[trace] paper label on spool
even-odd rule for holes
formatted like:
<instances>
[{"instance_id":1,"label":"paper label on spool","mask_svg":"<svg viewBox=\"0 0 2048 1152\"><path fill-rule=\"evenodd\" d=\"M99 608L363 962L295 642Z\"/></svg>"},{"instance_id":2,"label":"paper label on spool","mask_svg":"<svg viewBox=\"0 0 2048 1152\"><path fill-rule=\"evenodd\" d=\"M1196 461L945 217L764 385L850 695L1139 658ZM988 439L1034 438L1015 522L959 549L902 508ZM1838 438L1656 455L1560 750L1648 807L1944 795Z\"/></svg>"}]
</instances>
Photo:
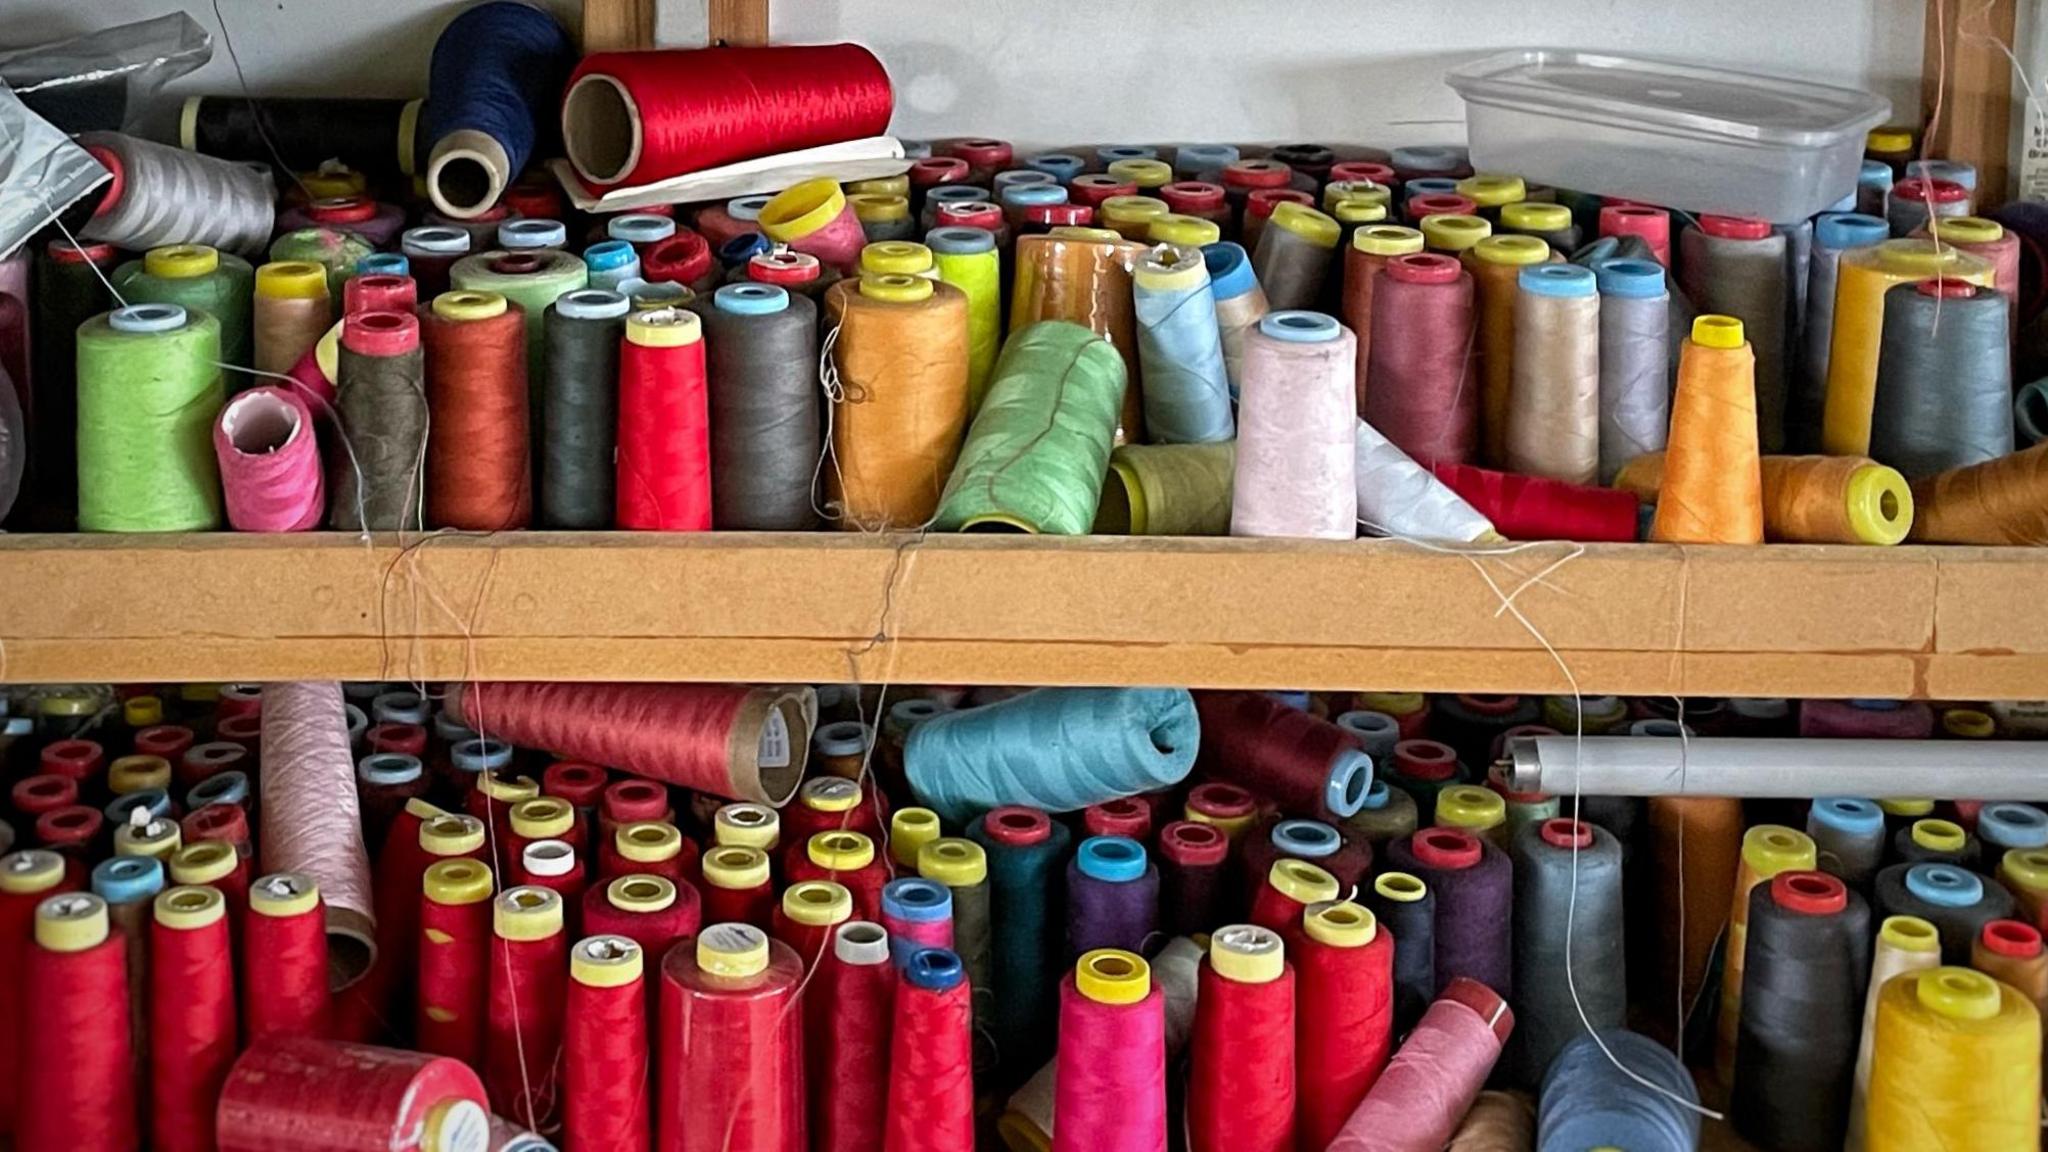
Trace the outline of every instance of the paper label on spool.
<instances>
[{"instance_id":1,"label":"paper label on spool","mask_svg":"<svg viewBox=\"0 0 2048 1152\"><path fill-rule=\"evenodd\" d=\"M2013 101L2021 114L2013 145L2017 155L2017 196L2023 200L2048 203L2048 110L2041 102L2041 96L2048 96L2048 76L2044 76L2043 66L2048 63L2048 20L2031 9L2020 17L2027 45L2021 56L2026 66L2024 72L2016 69L2012 85L2022 98ZM2025 93L2020 76L2041 77L2042 94ZM2002 189L1988 189L1994 200Z\"/></svg>"},{"instance_id":2,"label":"paper label on spool","mask_svg":"<svg viewBox=\"0 0 2048 1152\"><path fill-rule=\"evenodd\" d=\"M762 769L776 769L789 766L791 755L790 738L787 723L780 709L770 709L759 740L758 763Z\"/></svg>"}]
</instances>

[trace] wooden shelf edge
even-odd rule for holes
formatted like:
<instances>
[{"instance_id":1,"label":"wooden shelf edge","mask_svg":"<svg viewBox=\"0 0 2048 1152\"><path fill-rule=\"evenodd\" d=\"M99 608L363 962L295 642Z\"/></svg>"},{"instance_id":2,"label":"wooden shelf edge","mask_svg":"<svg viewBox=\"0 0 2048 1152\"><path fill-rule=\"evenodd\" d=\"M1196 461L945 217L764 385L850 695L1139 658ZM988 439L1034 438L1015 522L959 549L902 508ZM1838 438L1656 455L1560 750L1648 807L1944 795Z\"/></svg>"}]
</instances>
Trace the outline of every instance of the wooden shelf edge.
<instances>
[{"instance_id":1,"label":"wooden shelf edge","mask_svg":"<svg viewBox=\"0 0 2048 1152\"><path fill-rule=\"evenodd\" d=\"M2038 696L2048 683L2048 621L2022 610L2048 596L2048 552L2013 549L1531 545L1505 554L1443 552L1395 542L713 534L538 533L366 540L348 535L24 536L0 538L0 682L348 679L604 679L1109 684L1543 692L1661 694L1999 698Z\"/></svg>"}]
</instances>

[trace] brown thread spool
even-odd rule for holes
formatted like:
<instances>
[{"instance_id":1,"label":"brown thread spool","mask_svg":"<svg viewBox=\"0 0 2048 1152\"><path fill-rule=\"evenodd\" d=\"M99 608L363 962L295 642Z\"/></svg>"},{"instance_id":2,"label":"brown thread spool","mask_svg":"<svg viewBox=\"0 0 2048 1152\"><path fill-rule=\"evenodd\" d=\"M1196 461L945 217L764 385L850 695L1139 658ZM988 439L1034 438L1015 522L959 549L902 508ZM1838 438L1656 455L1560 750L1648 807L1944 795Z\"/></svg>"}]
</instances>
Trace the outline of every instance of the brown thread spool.
<instances>
[{"instance_id":1,"label":"brown thread spool","mask_svg":"<svg viewBox=\"0 0 2048 1152\"><path fill-rule=\"evenodd\" d=\"M837 329L832 358L838 380L832 436L833 459L825 474L829 508L842 528L867 531L916 528L931 519L959 452L968 416L968 308L965 293L950 285L910 276L871 276L835 284L826 294L827 322Z\"/></svg>"},{"instance_id":2,"label":"brown thread spool","mask_svg":"<svg viewBox=\"0 0 2048 1152\"><path fill-rule=\"evenodd\" d=\"M265 264L255 272L253 367L259 372L287 374L332 325L334 318L326 270L309 262L290 261Z\"/></svg>"},{"instance_id":3,"label":"brown thread spool","mask_svg":"<svg viewBox=\"0 0 2048 1152\"><path fill-rule=\"evenodd\" d=\"M427 447L426 514L429 525L485 532L528 527L532 510L525 319L522 310L497 293L460 291L441 294L420 320L425 353L427 400L433 429Z\"/></svg>"},{"instance_id":4,"label":"brown thread spool","mask_svg":"<svg viewBox=\"0 0 2048 1152\"><path fill-rule=\"evenodd\" d=\"M1515 312L1521 268L1546 262L1552 257L1547 244L1528 236L1486 236L1459 257L1474 279L1476 312L1475 373L1480 386L1482 457L1492 467L1506 463L1509 401L1512 394L1515 359Z\"/></svg>"},{"instance_id":5,"label":"brown thread spool","mask_svg":"<svg viewBox=\"0 0 2048 1152\"><path fill-rule=\"evenodd\" d=\"M1507 426L1502 440L1503 462L1511 471L1578 484L1592 484L1598 479L1599 403L1599 300L1593 271L1574 265L1533 263L1519 268L1513 318L1511 384L1506 405ZM1537 249L1547 258L1549 248L1533 238L1507 238ZM1492 425L1483 423L1488 439L1492 439Z\"/></svg>"},{"instance_id":6,"label":"brown thread spool","mask_svg":"<svg viewBox=\"0 0 2048 1152\"><path fill-rule=\"evenodd\" d=\"M1915 507L1912 492L1899 472L1861 456L1762 456L1760 462L1765 538L1774 542L1891 545L1904 540L1914 521ZM1613 485L1655 502L1663 477L1665 453L1648 453L1627 463Z\"/></svg>"},{"instance_id":7,"label":"brown thread spool","mask_svg":"<svg viewBox=\"0 0 2048 1152\"><path fill-rule=\"evenodd\" d=\"M329 460L329 526L339 530L393 531L419 526L421 475L427 432L427 407L418 319L407 313L368 312L349 318L344 326L339 356L339 387L337 405L349 449Z\"/></svg>"},{"instance_id":8,"label":"brown thread spool","mask_svg":"<svg viewBox=\"0 0 2048 1152\"><path fill-rule=\"evenodd\" d=\"M1921 480L1912 485L1916 514L1910 538L1916 542L1991 545L2048 545L2048 441L2034 447L1984 463L1948 471Z\"/></svg>"},{"instance_id":9,"label":"brown thread spool","mask_svg":"<svg viewBox=\"0 0 2048 1152\"><path fill-rule=\"evenodd\" d=\"M1109 342L1124 358L1127 381L1141 381L1137 350L1132 273L1149 249L1103 230L1087 230L1097 235L1080 236L1058 229L1045 235L1021 237L1016 243L1009 329L1012 333L1042 320L1065 320L1088 327ZM1127 387L1115 443L1144 443L1142 389L1136 386Z\"/></svg>"}]
</instances>

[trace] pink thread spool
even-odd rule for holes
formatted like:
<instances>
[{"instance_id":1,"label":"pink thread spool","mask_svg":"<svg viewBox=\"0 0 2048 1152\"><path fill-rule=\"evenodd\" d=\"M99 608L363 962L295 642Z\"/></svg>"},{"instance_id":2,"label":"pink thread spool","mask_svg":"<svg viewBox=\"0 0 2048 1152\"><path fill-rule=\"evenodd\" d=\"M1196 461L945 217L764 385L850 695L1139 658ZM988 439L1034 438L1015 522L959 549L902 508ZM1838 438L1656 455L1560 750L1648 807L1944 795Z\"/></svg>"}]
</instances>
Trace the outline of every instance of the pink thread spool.
<instances>
[{"instance_id":1,"label":"pink thread spool","mask_svg":"<svg viewBox=\"0 0 2048 1152\"><path fill-rule=\"evenodd\" d=\"M1503 998L1476 981L1460 978L1452 981L1404 1041L1373 1086L1329 1146L1327 1152L1438 1152L1450 1141L1500 1055L1515 1020Z\"/></svg>"},{"instance_id":2,"label":"pink thread spool","mask_svg":"<svg viewBox=\"0 0 2048 1152\"><path fill-rule=\"evenodd\" d=\"M1800 704L1798 729L1800 737L1870 739L1929 739L1933 736L1934 720L1931 709L1924 702L1871 700L1808 700Z\"/></svg>"},{"instance_id":3,"label":"pink thread spool","mask_svg":"<svg viewBox=\"0 0 2048 1152\"><path fill-rule=\"evenodd\" d=\"M823 178L801 181L774 197L762 208L758 222L762 232L773 241L816 256L821 262L847 273L858 266L859 251L865 244L865 233L852 206L836 182Z\"/></svg>"},{"instance_id":4,"label":"pink thread spool","mask_svg":"<svg viewBox=\"0 0 2048 1152\"><path fill-rule=\"evenodd\" d=\"M252 532L292 532L309 530L319 523L325 511L324 479L311 408L303 398L284 388L258 387L238 394L225 405L215 423L213 439L223 484L228 521L236 530Z\"/></svg>"},{"instance_id":5,"label":"pink thread spool","mask_svg":"<svg viewBox=\"0 0 2048 1152\"><path fill-rule=\"evenodd\" d=\"M1164 1152L1167 1146L1164 996L1145 961L1136 954L1116 949L1100 949L1084 954L1061 984L1053 1115L1057 1117L1050 1152Z\"/></svg>"}]
</instances>

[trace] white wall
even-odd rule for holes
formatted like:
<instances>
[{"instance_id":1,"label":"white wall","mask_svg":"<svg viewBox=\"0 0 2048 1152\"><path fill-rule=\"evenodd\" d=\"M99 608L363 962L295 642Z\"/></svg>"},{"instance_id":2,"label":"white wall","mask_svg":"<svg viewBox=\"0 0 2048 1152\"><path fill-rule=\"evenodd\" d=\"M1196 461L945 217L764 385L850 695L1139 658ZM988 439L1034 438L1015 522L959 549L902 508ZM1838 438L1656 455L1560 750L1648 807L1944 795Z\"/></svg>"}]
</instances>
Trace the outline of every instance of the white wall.
<instances>
[{"instance_id":1,"label":"white wall","mask_svg":"<svg viewBox=\"0 0 2048 1152\"><path fill-rule=\"evenodd\" d=\"M773 34L784 41L860 40L875 49L893 74L899 97L896 131L912 138L987 132L1026 143L1311 139L1331 143L1395 143L1459 138L1463 108L1439 77L1448 66L1509 46L1580 46L1684 56L1878 90L1906 117L1916 116L1921 47L1922 0L1374 0L773 0ZM259 93L421 95L432 40L461 0L220 0L251 85ZM0 46L29 44L166 11L174 0L0 0ZM704 0L668 0L661 20L664 43L687 43L700 35ZM215 59L180 91L232 91L234 72L217 38ZM209 3L184 5L208 31L220 32ZM550 7L573 22L579 0L547 0Z\"/></svg>"}]
</instances>

